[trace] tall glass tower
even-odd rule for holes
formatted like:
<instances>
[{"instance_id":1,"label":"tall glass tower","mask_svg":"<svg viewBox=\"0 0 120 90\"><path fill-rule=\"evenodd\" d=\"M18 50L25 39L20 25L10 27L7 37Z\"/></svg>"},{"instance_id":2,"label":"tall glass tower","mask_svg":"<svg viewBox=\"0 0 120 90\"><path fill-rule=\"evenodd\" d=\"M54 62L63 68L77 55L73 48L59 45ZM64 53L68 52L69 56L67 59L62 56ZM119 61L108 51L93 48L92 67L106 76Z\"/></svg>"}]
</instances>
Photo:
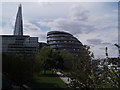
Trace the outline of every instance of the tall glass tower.
<instances>
[{"instance_id":1,"label":"tall glass tower","mask_svg":"<svg viewBox=\"0 0 120 90\"><path fill-rule=\"evenodd\" d=\"M20 3L17 14L16 19L14 30L14 35L17 35L22 36L23 34L23 27L22 14L22 8Z\"/></svg>"}]
</instances>

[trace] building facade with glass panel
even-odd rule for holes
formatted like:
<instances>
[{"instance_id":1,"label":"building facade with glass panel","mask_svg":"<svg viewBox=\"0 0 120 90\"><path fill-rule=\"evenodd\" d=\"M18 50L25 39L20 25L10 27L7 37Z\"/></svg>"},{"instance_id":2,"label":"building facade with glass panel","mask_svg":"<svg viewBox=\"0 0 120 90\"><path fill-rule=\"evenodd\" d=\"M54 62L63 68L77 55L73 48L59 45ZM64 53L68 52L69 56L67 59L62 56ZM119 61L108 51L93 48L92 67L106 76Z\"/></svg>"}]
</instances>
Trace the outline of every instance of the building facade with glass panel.
<instances>
[{"instance_id":1,"label":"building facade with glass panel","mask_svg":"<svg viewBox=\"0 0 120 90\"><path fill-rule=\"evenodd\" d=\"M0 36L2 39L2 52L6 54L33 54L37 52L39 47L38 41L38 37L23 36L11 35L2 35Z\"/></svg>"},{"instance_id":2,"label":"building facade with glass panel","mask_svg":"<svg viewBox=\"0 0 120 90\"><path fill-rule=\"evenodd\" d=\"M79 55L81 52L81 48L83 45L78 39L71 34L66 32L60 31L51 31L47 33L47 41L48 45L54 49L54 50L63 51L67 51L73 54L74 55Z\"/></svg>"},{"instance_id":3,"label":"building facade with glass panel","mask_svg":"<svg viewBox=\"0 0 120 90\"><path fill-rule=\"evenodd\" d=\"M9 54L30 54L30 55L35 53L38 52L39 47L38 38L39 37L32 37L25 35L23 35L23 28L22 13L22 8L21 3L18 8L18 10L15 23L14 31L14 35L1 35L0 37L2 41L1 40L2 44L2 53Z\"/></svg>"}]
</instances>

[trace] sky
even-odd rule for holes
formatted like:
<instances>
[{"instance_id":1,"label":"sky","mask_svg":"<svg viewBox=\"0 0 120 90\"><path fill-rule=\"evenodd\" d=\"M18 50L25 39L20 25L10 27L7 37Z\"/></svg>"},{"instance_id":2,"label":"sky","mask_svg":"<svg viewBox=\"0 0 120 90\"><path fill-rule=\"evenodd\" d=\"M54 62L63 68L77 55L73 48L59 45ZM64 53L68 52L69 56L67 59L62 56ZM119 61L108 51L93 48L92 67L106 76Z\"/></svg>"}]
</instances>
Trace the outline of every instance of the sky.
<instances>
[{"instance_id":1,"label":"sky","mask_svg":"<svg viewBox=\"0 0 120 90\"><path fill-rule=\"evenodd\" d=\"M22 4L23 21L24 31L24 35L29 35L33 37L39 37L39 42L46 42L46 38L47 32L55 30L68 32L72 34L80 40L84 45L88 45L92 49L90 49L94 54L96 59L97 58L104 58L105 56L105 47L108 47L108 51L109 57L117 57L118 55L118 51L117 47L114 46L115 43L118 43L118 4L117 2L3 2L2 5L2 14L0 14L2 18L0 21L1 24L2 22L2 26L0 23L0 34L3 35L10 34L8 35L13 35L14 25L18 7L20 3Z\"/></svg>"}]
</instances>

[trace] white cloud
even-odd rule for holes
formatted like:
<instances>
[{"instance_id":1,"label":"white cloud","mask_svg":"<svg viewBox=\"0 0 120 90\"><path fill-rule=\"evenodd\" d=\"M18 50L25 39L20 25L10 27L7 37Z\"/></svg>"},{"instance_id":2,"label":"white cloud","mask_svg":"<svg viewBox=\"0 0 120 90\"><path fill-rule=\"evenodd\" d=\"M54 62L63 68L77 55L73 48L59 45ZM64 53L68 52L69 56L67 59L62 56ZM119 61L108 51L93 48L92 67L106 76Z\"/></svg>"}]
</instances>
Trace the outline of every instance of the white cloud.
<instances>
[{"instance_id":1,"label":"white cloud","mask_svg":"<svg viewBox=\"0 0 120 90\"><path fill-rule=\"evenodd\" d=\"M39 28L41 27L39 27L34 24L33 24L30 22L26 20L24 22L24 35L29 35L33 37L39 37L39 41L45 42L46 40L46 32L43 31Z\"/></svg>"},{"instance_id":2,"label":"white cloud","mask_svg":"<svg viewBox=\"0 0 120 90\"><path fill-rule=\"evenodd\" d=\"M3 35L1 34L7 35L8 34L12 35L13 33L14 28L13 27L12 22L6 22L4 23L6 24L2 25L2 29L0 30L2 30L0 34Z\"/></svg>"},{"instance_id":3,"label":"white cloud","mask_svg":"<svg viewBox=\"0 0 120 90\"><path fill-rule=\"evenodd\" d=\"M78 5L75 5L71 6L71 8L67 18L58 18L52 21L45 22L43 21L38 22L39 24L44 26L51 27L51 30L62 30L67 31L71 33L75 36L81 41L85 44L91 46L91 50L95 53L96 57L105 57L104 50L103 50L105 47L109 47L109 54L113 57L117 56L118 55L117 48L114 48L113 50L114 44L115 43L116 43L118 38L117 33L117 15L114 13L108 14L110 13L95 13L95 12L91 14L90 10L89 9L87 10L83 7L77 4ZM93 40L90 42L86 42L90 40ZM94 39L94 42L91 42L93 41ZM102 47L103 49L101 49Z\"/></svg>"},{"instance_id":4,"label":"white cloud","mask_svg":"<svg viewBox=\"0 0 120 90\"><path fill-rule=\"evenodd\" d=\"M75 20L76 21L84 21L88 19L88 13L90 12L83 7L78 4L74 4L76 5L72 5L70 8L70 13L69 14L71 15L69 15L71 19Z\"/></svg>"},{"instance_id":5,"label":"white cloud","mask_svg":"<svg viewBox=\"0 0 120 90\"><path fill-rule=\"evenodd\" d=\"M58 18L54 20L49 22L39 21L39 25L40 24L44 26L50 27L54 30L63 30L71 32L72 34L79 33L89 33L94 31L95 30L104 30L106 28L113 27L117 27L117 15L113 13L114 14L105 13L97 14L94 12L95 13L90 13L90 10L87 10L83 7L78 4L74 4L74 5L70 7L70 10L68 14L68 17L64 18Z\"/></svg>"},{"instance_id":6,"label":"white cloud","mask_svg":"<svg viewBox=\"0 0 120 90\"><path fill-rule=\"evenodd\" d=\"M71 9L70 13L69 13L67 18L58 18L50 22L44 22L42 21L38 22L39 24L44 26L51 27L52 30L61 30L68 31L73 34L80 33L88 33L95 30L95 28L92 24L88 23L90 21L86 20L89 18L88 12L89 14L89 11L84 9L84 8L78 5L76 7L74 4L72 8L71 6Z\"/></svg>"},{"instance_id":7,"label":"white cloud","mask_svg":"<svg viewBox=\"0 0 120 90\"><path fill-rule=\"evenodd\" d=\"M108 7L109 5L105 3L64 3L57 3L53 2L55 3L22 3L23 7L23 19L25 19L24 22L24 34L27 35L38 37L41 39L38 41L46 41L46 35L49 30L43 30L45 29L40 27L48 27L52 29L50 30L58 30L67 31L74 35L76 37L84 44L91 46L91 50L95 53L96 57L105 57L104 53L104 49L105 47L109 47L110 55L113 56L117 56L117 48L114 48L114 43L117 43L118 36L117 29L117 10L116 8L112 8L108 9ZM11 16L15 18L17 7L19 3L14 3L10 4L8 3L4 3L3 6L3 18L4 22L10 22L14 20L10 20ZM13 31L13 25L12 27L10 23L7 24L3 27L3 34L11 34ZM96 43L93 43L87 42L87 40L93 40L95 39L100 41ZM99 42L100 45L98 45ZM8 15L9 12L9 17ZM39 22L39 26L38 24Z\"/></svg>"}]
</instances>

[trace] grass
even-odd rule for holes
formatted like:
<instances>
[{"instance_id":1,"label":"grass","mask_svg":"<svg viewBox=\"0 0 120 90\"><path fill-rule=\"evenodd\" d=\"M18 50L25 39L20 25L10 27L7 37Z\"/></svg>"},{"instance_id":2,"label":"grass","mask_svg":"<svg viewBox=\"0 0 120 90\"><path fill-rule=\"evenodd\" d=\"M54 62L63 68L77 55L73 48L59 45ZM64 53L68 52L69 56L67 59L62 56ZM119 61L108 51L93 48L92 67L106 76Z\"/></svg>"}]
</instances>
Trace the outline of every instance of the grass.
<instances>
[{"instance_id":1,"label":"grass","mask_svg":"<svg viewBox=\"0 0 120 90\"><path fill-rule=\"evenodd\" d=\"M50 72L52 71L47 71L46 74L43 74L43 72L39 73L41 74L35 75L34 74L34 78L32 82L31 83L30 82L28 86L32 88L67 88L67 85L59 78L57 74Z\"/></svg>"},{"instance_id":2,"label":"grass","mask_svg":"<svg viewBox=\"0 0 120 90\"><path fill-rule=\"evenodd\" d=\"M71 76L71 72L64 71L63 74L67 76Z\"/></svg>"}]
</instances>

